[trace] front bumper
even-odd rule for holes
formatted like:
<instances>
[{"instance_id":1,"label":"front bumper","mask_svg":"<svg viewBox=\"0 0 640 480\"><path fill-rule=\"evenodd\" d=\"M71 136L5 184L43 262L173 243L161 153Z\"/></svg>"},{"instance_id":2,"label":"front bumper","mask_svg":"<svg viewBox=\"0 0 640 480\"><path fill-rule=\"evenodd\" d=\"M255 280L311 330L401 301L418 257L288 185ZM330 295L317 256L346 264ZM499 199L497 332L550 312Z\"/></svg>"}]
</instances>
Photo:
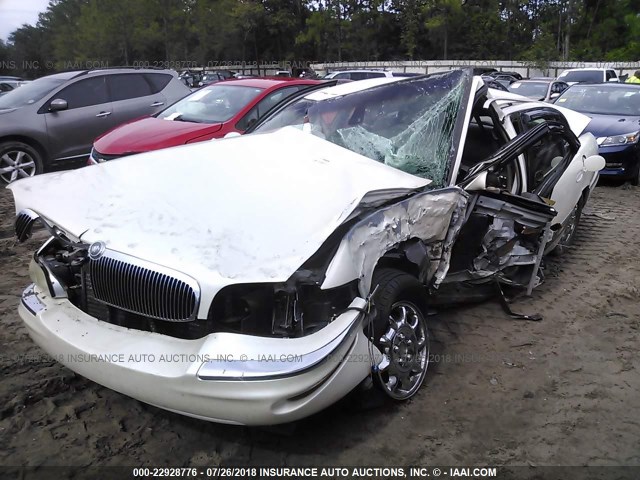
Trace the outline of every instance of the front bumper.
<instances>
[{"instance_id":1,"label":"front bumper","mask_svg":"<svg viewBox=\"0 0 640 480\"><path fill-rule=\"evenodd\" d=\"M120 154L104 154L98 151L93 147L87 161L87 165L95 165L126 156L133 154L134 153Z\"/></svg>"},{"instance_id":2,"label":"front bumper","mask_svg":"<svg viewBox=\"0 0 640 480\"><path fill-rule=\"evenodd\" d=\"M78 309L66 299L53 298L34 283L24 291L19 311L33 340L55 359L77 373L107 387L152 405L189 416L216 422L252 425L267 425L293 421L320 411L344 396L371 373L371 345L363 333L362 324L364 300L356 298L349 309L337 317L326 328L305 337L293 339L269 338L227 333L214 333L196 340L187 340L125 328L97 320Z\"/></svg>"},{"instance_id":3,"label":"front bumper","mask_svg":"<svg viewBox=\"0 0 640 480\"><path fill-rule=\"evenodd\" d=\"M599 147L599 154L605 159L606 165L604 169L600 171L600 175L608 177L616 177L628 179L637 175L640 164L640 151L637 144L617 147Z\"/></svg>"}]
</instances>

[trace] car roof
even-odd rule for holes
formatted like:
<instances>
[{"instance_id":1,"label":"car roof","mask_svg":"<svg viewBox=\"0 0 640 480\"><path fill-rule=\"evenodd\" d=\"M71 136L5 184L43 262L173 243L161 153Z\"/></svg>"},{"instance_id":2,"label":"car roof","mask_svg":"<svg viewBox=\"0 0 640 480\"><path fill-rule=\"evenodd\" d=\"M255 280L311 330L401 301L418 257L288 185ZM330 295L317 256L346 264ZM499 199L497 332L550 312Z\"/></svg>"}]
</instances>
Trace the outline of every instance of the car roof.
<instances>
[{"instance_id":1,"label":"car roof","mask_svg":"<svg viewBox=\"0 0 640 480\"><path fill-rule=\"evenodd\" d=\"M331 73L329 74L340 73L357 73L378 72L386 72L386 70L382 69L350 69L348 70L334 70L328 73Z\"/></svg>"},{"instance_id":2,"label":"car roof","mask_svg":"<svg viewBox=\"0 0 640 480\"><path fill-rule=\"evenodd\" d=\"M178 73L174 70L170 69L150 68L124 67L114 67L112 68L107 68L90 70L86 70L82 72L80 72L88 75L95 74L122 74L149 73L161 73L168 74L178 76Z\"/></svg>"},{"instance_id":3,"label":"car roof","mask_svg":"<svg viewBox=\"0 0 640 480\"><path fill-rule=\"evenodd\" d=\"M576 87L579 88L592 88L601 87L606 86L604 87L619 88L635 88L640 89L640 84L628 83L606 82L599 83L578 83L570 86L570 88Z\"/></svg>"},{"instance_id":4,"label":"car roof","mask_svg":"<svg viewBox=\"0 0 640 480\"><path fill-rule=\"evenodd\" d=\"M613 68L609 68L589 67L585 67L581 68L564 69L563 72L578 71L599 71L614 70Z\"/></svg>"},{"instance_id":5,"label":"car roof","mask_svg":"<svg viewBox=\"0 0 640 480\"><path fill-rule=\"evenodd\" d=\"M175 75L174 71L166 69L145 69L123 68L116 68L112 69L81 70L67 71L49 75L40 78L50 78L68 80L80 76L87 75L111 73L111 74L132 73L165 73Z\"/></svg>"},{"instance_id":6,"label":"car roof","mask_svg":"<svg viewBox=\"0 0 640 480\"><path fill-rule=\"evenodd\" d=\"M62 72L45 76L40 78L46 78L61 79L66 80L74 78L77 76L84 74L87 71L64 71L66 72Z\"/></svg>"},{"instance_id":7,"label":"car roof","mask_svg":"<svg viewBox=\"0 0 640 480\"><path fill-rule=\"evenodd\" d=\"M385 84L401 81L413 80L416 77L380 77L378 78L374 78L339 84L335 86L324 88L310 93L306 96L304 98L315 101L320 101L354 93Z\"/></svg>"},{"instance_id":8,"label":"car roof","mask_svg":"<svg viewBox=\"0 0 640 480\"><path fill-rule=\"evenodd\" d=\"M258 78L232 79L224 80L213 85L212 86L223 84L232 84L242 86L265 89L283 85L313 85L321 83L316 80L294 78L290 77L283 77L281 78Z\"/></svg>"},{"instance_id":9,"label":"car roof","mask_svg":"<svg viewBox=\"0 0 640 480\"><path fill-rule=\"evenodd\" d=\"M555 81L555 79L547 78L537 78L533 79L529 79L517 80L513 83L550 83Z\"/></svg>"}]
</instances>

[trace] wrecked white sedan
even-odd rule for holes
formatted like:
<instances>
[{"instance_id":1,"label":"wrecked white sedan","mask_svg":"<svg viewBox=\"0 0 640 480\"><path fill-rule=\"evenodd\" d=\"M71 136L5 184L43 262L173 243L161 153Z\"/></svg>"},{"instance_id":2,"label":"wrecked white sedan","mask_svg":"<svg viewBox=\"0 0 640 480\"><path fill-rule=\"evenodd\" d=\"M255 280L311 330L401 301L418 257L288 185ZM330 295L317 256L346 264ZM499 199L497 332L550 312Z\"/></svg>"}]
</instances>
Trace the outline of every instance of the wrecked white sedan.
<instances>
[{"instance_id":1,"label":"wrecked white sedan","mask_svg":"<svg viewBox=\"0 0 640 480\"><path fill-rule=\"evenodd\" d=\"M300 419L326 407L369 379L394 400L412 398L424 381L429 359L429 332L425 314L430 301L450 285L469 286L498 283L530 290L541 281L544 253L570 244L584 205L604 163L591 134L581 134L588 117L518 97L495 98L480 79L460 70L424 77L362 81L333 87L296 98L266 118L252 135L151 152L76 171L40 176L11 184L17 209L16 232L20 241L28 238L35 222L49 230L50 238L35 254L29 270L34 283L25 290L19 310L32 338L47 352L79 374L149 404L202 419L239 424L274 424Z\"/></svg>"}]
</instances>

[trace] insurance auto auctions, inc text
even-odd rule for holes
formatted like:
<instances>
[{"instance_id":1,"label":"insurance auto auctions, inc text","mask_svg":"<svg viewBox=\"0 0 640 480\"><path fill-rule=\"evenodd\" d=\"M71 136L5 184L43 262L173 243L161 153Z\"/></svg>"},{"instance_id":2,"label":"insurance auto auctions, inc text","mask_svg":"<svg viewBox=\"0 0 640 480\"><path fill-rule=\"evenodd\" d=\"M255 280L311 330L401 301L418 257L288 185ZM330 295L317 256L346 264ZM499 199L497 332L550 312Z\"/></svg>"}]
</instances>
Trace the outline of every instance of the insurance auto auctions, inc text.
<instances>
[{"instance_id":1,"label":"insurance auto auctions, inc text","mask_svg":"<svg viewBox=\"0 0 640 480\"><path fill-rule=\"evenodd\" d=\"M471 478L496 477L497 473L496 468L478 467L426 467L416 466L414 467L322 467L260 467L256 473L261 477L287 477L306 478L310 477L331 478L352 478L356 477L367 478L398 478L451 477L464 477Z\"/></svg>"}]
</instances>

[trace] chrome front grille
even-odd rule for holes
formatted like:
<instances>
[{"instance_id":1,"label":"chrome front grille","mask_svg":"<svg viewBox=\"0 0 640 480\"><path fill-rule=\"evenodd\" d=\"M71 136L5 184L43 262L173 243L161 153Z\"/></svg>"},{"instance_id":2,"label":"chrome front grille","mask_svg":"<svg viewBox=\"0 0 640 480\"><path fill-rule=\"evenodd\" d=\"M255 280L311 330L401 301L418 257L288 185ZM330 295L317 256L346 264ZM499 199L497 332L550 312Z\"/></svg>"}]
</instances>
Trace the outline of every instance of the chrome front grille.
<instances>
[{"instance_id":1,"label":"chrome front grille","mask_svg":"<svg viewBox=\"0 0 640 480\"><path fill-rule=\"evenodd\" d=\"M199 300L199 288L196 281L186 275L134 258L107 251L102 257L89 261L89 275L95 298L104 303L134 313L156 319L177 322L190 321L196 319Z\"/></svg>"}]
</instances>

